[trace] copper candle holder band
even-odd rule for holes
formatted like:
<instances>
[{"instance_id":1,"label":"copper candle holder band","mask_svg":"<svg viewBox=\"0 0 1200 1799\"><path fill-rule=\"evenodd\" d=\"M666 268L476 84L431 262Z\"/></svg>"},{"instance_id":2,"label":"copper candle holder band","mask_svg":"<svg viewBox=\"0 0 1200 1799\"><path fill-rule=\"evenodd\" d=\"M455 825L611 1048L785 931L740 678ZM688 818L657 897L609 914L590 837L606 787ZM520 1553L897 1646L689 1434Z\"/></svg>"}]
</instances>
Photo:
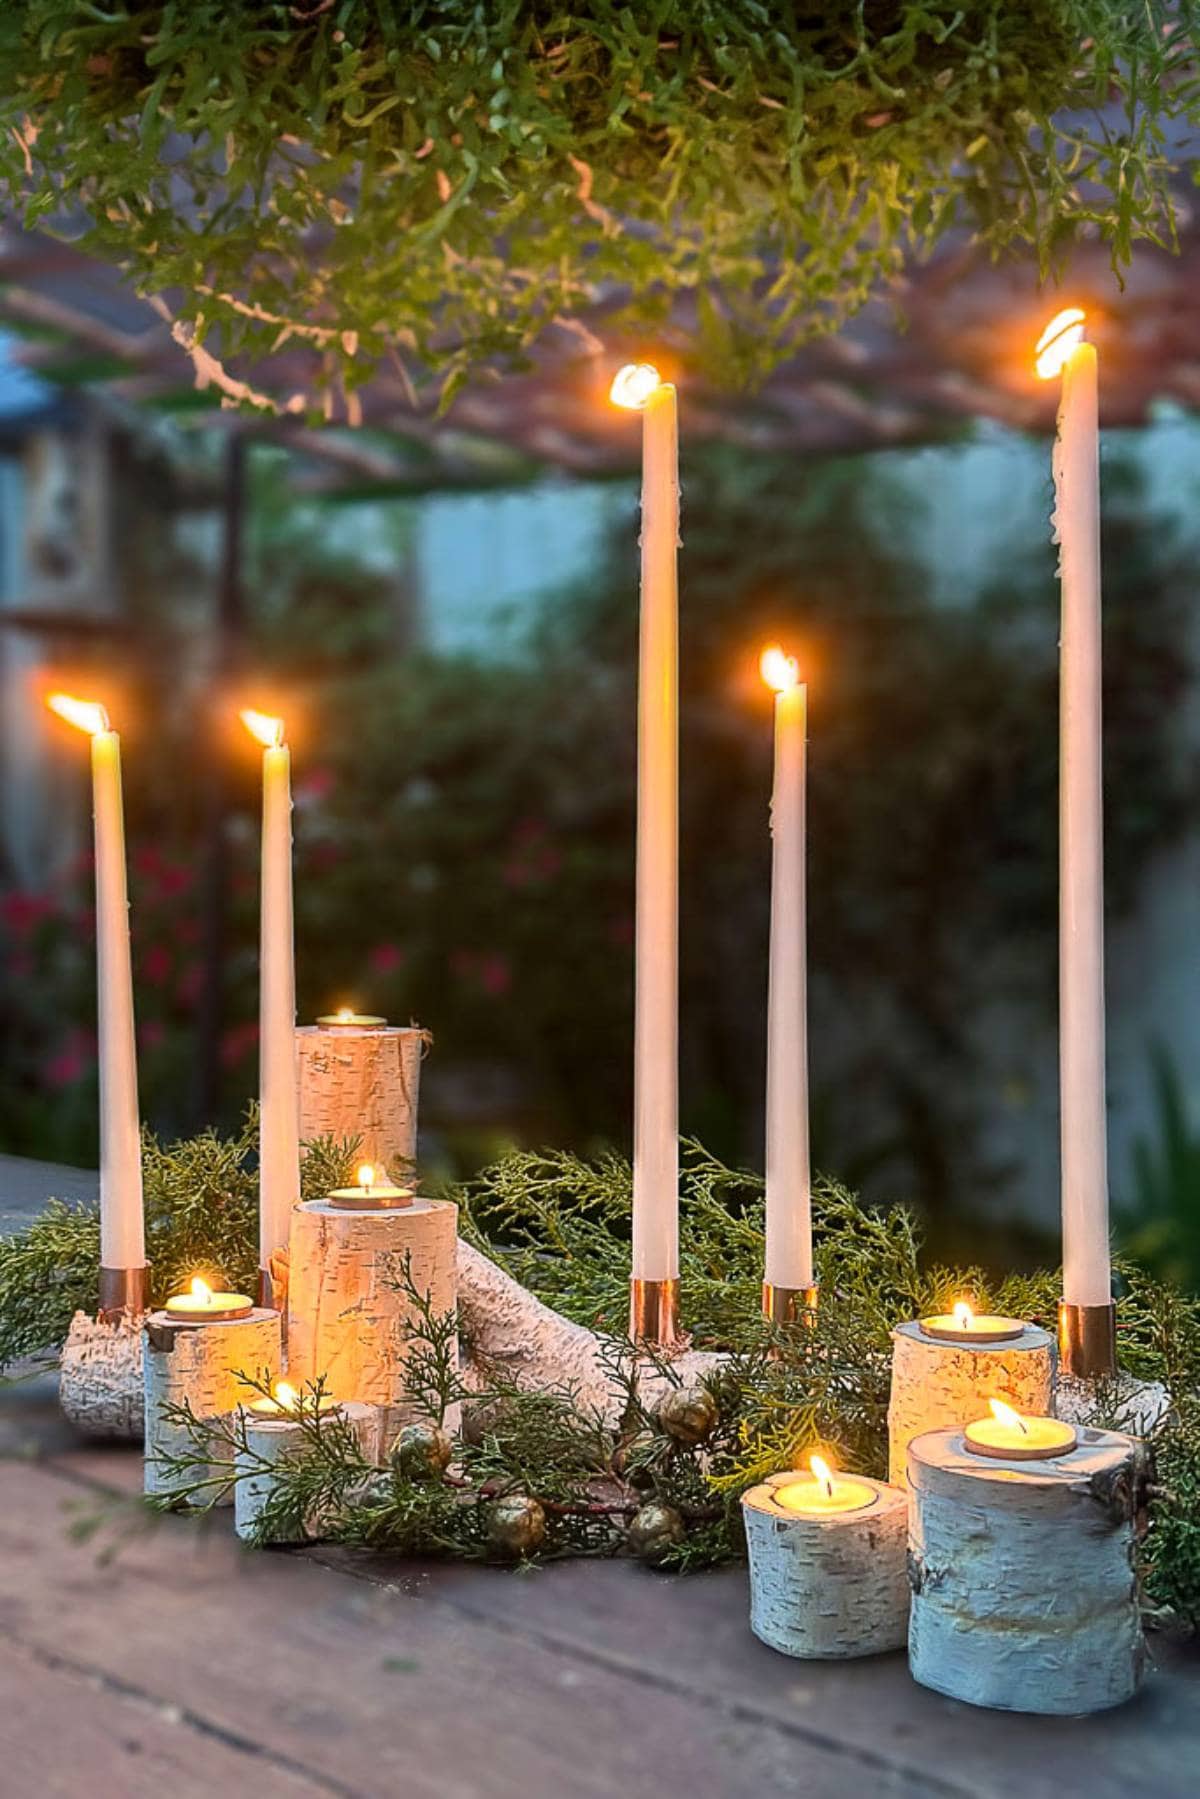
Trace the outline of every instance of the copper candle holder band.
<instances>
[{"instance_id":1,"label":"copper candle holder band","mask_svg":"<svg viewBox=\"0 0 1200 1799\"><path fill-rule=\"evenodd\" d=\"M762 1288L762 1311L766 1320L778 1326L802 1323L812 1327L818 1301L819 1287L817 1283L800 1287L781 1286L764 1280Z\"/></svg>"},{"instance_id":2,"label":"copper candle holder band","mask_svg":"<svg viewBox=\"0 0 1200 1799\"><path fill-rule=\"evenodd\" d=\"M1058 1319L1058 1344L1062 1372L1075 1378L1092 1380L1115 1376L1117 1372L1116 1345L1116 1313L1114 1303L1083 1306L1064 1301L1060 1301Z\"/></svg>"},{"instance_id":3,"label":"copper candle holder band","mask_svg":"<svg viewBox=\"0 0 1200 1799\"><path fill-rule=\"evenodd\" d=\"M133 1268L111 1268L101 1265L99 1272L98 1318L104 1322L114 1322L124 1314L140 1314L149 1310L149 1265Z\"/></svg>"},{"instance_id":4,"label":"copper candle holder band","mask_svg":"<svg viewBox=\"0 0 1200 1799\"><path fill-rule=\"evenodd\" d=\"M679 1326L679 1278L649 1280L635 1277L631 1280L630 1335L634 1342L651 1344L657 1347L670 1347L681 1343L684 1335Z\"/></svg>"}]
</instances>

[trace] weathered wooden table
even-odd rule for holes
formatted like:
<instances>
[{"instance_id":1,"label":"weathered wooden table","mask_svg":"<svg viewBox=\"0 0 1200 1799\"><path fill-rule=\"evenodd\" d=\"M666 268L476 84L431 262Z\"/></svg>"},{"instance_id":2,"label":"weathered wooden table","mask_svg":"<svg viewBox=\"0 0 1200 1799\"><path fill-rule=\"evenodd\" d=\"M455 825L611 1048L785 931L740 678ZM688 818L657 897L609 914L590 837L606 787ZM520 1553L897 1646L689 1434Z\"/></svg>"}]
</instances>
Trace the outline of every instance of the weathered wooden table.
<instances>
[{"instance_id":1,"label":"weathered wooden table","mask_svg":"<svg viewBox=\"0 0 1200 1799\"><path fill-rule=\"evenodd\" d=\"M902 1799L1125 1799L1133 1791L1164 1799L1192 1799L1200 1789L1200 1649L1154 1637L1155 1668L1141 1696L1121 1711L1079 1722L1006 1716L962 1707L913 1686L901 1654L844 1664L804 1664L775 1655L749 1636L744 1571L684 1577L655 1574L631 1563L564 1563L526 1572L364 1560L330 1549L254 1552L237 1547L228 1513L207 1522L171 1518L134 1526L141 1471L137 1451L80 1443L57 1414L51 1375L0 1390L0 1793L86 1799L96 1792L124 1799L209 1799L216 1790L256 1799L332 1794L357 1799L658 1799L664 1792L699 1799L778 1793L821 1799L887 1795ZM0 1158L0 1215L11 1229L65 1182L44 1169ZM74 1533L100 1519L103 1526L87 1541Z\"/></svg>"}]
</instances>

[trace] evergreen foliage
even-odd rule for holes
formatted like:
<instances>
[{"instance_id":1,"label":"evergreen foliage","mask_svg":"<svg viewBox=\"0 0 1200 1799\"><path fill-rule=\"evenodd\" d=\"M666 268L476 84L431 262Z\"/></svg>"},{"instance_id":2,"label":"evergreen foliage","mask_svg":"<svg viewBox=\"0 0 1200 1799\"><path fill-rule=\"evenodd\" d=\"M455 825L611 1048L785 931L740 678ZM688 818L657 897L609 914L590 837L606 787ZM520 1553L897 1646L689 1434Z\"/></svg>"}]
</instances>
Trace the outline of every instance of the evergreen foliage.
<instances>
[{"instance_id":1,"label":"evergreen foliage","mask_svg":"<svg viewBox=\"0 0 1200 1799\"><path fill-rule=\"evenodd\" d=\"M838 326L877 286L959 224L994 250L1026 243L1046 267L1084 228L1101 233L1120 268L1138 237L1172 238L1170 121L1200 108L1189 0L1040 0L1028 5L919 0L801 10L763 0L543 3L272 3L10 0L0 13L5 92L0 115L0 191L31 225L55 229L126 269L147 295L170 297L178 336L220 388L223 371L203 357L289 352L310 352L312 383L345 399L379 361L439 372L444 399L484 358L518 359L548 326L581 330L579 314L601 296L627 329L661 328L672 301L684 298L701 359L738 381L784 357L799 339ZM302 410L309 394L272 396L225 387L226 398Z\"/></svg>"},{"instance_id":2,"label":"evergreen foliage","mask_svg":"<svg viewBox=\"0 0 1200 1799\"><path fill-rule=\"evenodd\" d=\"M411 1473L396 1459L374 1467L343 1423L309 1403L303 1409L304 1452L282 1468L259 1527L264 1540L296 1540L317 1522L321 1537L364 1549L485 1559L499 1555L493 1512L498 1500L523 1495L544 1513L543 1556L619 1554L629 1549L632 1519L650 1501L679 1523L679 1540L652 1557L660 1566L703 1567L741 1554L740 1493L820 1445L846 1470L884 1475L891 1327L969 1294L978 1305L1052 1325L1060 1285L1057 1271L991 1281L980 1269L925 1268L911 1217L864 1208L837 1182L820 1180L814 1198L816 1257L823 1298L811 1328L772 1328L761 1318L762 1181L722 1165L695 1143L686 1146L682 1187L683 1305L697 1342L728 1353L706 1385L711 1419L696 1442L643 1398L634 1348L622 1334L627 1296L631 1174L614 1154L589 1163L561 1151L510 1155L459 1194L464 1232L555 1308L601 1330L623 1417L615 1433L581 1409L571 1391L525 1394L500 1370L488 1370L482 1388L462 1384L454 1351L454 1319L435 1314L401 1259L390 1273L417 1313L410 1365L417 1405L435 1425L461 1403L466 1427L446 1474ZM1129 1372L1168 1383L1176 1410L1153 1440L1160 1468L1144 1550L1147 1596L1165 1615L1200 1623L1200 1302L1125 1266L1117 1312L1121 1360ZM146 1140L146 1183L152 1252L161 1257L156 1298L199 1265L241 1282L254 1268L253 1115L239 1136L227 1142L211 1134L167 1148ZM99 1226L94 1210L57 1208L0 1249L0 1362L59 1340L75 1303L94 1305ZM207 1426L180 1411L192 1442L173 1470L175 1490L207 1503L217 1496L207 1474L215 1451L248 1450L240 1423ZM310 1194L349 1179L355 1146L323 1141L306 1158L304 1188ZM679 1389L679 1372L665 1361L660 1370Z\"/></svg>"}]
</instances>

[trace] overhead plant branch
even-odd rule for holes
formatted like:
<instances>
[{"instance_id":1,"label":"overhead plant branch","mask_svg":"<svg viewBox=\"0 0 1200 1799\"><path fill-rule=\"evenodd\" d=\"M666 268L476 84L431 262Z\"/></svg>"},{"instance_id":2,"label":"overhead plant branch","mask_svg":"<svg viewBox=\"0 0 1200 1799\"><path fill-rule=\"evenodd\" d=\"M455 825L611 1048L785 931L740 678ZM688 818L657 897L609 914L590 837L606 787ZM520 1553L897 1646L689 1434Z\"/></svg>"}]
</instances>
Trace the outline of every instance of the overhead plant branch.
<instances>
[{"instance_id":1,"label":"overhead plant branch","mask_svg":"<svg viewBox=\"0 0 1200 1799\"><path fill-rule=\"evenodd\" d=\"M1174 240L1172 123L1200 118L1192 0L1036 0L1030 5L919 0L805 10L756 0L658 0L649 8L608 0L573 5L436 3L229 6L225 0L194 0L186 7L121 0L104 9L66 0L12 0L0 13L5 89L0 108L0 196L28 225L58 231L125 270L143 293L164 295L195 368L234 404L262 405L274 358L292 356L276 405L293 397L296 356L308 345L305 398L327 391L353 417L355 389L402 343L444 400L482 365L519 363L542 332L598 305L620 333L665 332L673 315L708 373L731 381L757 378L807 337L833 329L949 232L961 229L995 252L1023 244L1048 270L1084 230L1104 237L1119 272L1139 239Z\"/></svg>"}]
</instances>

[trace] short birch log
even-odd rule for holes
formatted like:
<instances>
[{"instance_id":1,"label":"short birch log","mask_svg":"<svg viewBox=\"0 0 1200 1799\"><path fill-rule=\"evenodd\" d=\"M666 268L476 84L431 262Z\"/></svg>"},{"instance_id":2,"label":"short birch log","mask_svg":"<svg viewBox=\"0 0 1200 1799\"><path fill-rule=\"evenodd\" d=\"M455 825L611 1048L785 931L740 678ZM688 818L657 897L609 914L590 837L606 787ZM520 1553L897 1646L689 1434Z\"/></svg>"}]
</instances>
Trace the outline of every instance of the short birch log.
<instances>
[{"instance_id":1,"label":"short birch log","mask_svg":"<svg viewBox=\"0 0 1200 1799\"><path fill-rule=\"evenodd\" d=\"M1041 1462L1004 1462L972 1454L958 1431L938 1431L915 1438L908 1448L911 1491L909 1568L913 1594L909 1641L911 1673L921 1685L975 1705L1039 1714L1082 1715L1116 1706L1132 1696L1142 1679L1145 1656L1134 1561L1136 1532L1144 1504L1148 1460L1141 1446L1123 1433L1083 1430L1075 1452Z\"/></svg>"},{"instance_id":2,"label":"short birch log","mask_svg":"<svg viewBox=\"0 0 1200 1799\"><path fill-rule=\"evenodd\" d=\"M406 1258L413 1287L428 1298L436 1316L456 1310L457 1209L452 1203L417 1197L410 1206L383 1210L348 1210L320 1200L296 1206L292 1217L288 1306L289 1380L298 1387L321 1380L324 1392L337 1400L360 1401L379 1409L380 1441L390 1441L403 1424L422 1414L410 1399L407 1367L416 1313L402 1282Z\"/></svg>"},{"instance_id":3,"label":"short birch log","mask_svg":"<svg viewBox=\"0 0 1200 1799\"><path fill-rule=\"evenodd\" d=\"M144 1492L149 1495L171 1495L199 1481L215 1483L232 1477L232 1458L217 1456L209 1463L190 1468L184 1477L172 1467L170 1457L196 1455L196 1445L185 1426L168 1418L168 1408L189 1405L196 1418L208 1424L229 1419L248 1394L242 1377L271 1380L279 1376L281 1360L281 1318L276 1310L256 1309L244 1318L195 1324L180 1323L161 1310L146 1318L143 1349L145 1406ZM232 1488L207 1485L188 1502L199 1506L233 1504Z\"/></svg>"},{"instance_id":4,"label":"short birch log","mask_svg":"<svg viewBox=\"0 0 1200 1799\"><path fill-rule=\"evenodd\" d=\"M750 1568L751 1629L760 1640L786 1655L808 1659L844 1659L898 1649L906 1642L910 1593L906 1572L906 1493L857 1475L848 1478L875 1489L876 1501L856 1511L807 1517L784 1509L775 1499L775 1480L749 1490L742 1500Z\"/></svg>"},{"instance_id":5,"label":"short birch log","mask_svg":"<svg viewBox=\"0 0 1200 1799\"><path fill-rule=\"evenodd\" d=\"M358 1156L402 1183L415 1163L420 1065L429 1037L418 1027L367 1029L330 1029L319 1027L301 1027L296 1032L299 1091L299 1126L302 1143L324 1136L359 1139Z\"/></svg>"},{"instance_id":6,"label":"short birch log","mask_svg":"<svg viewBox=\"0 0 1200 1799\"><path fill-rule=\"evenodd\" d=\"M59 1404L68 1421L84 1435L102 1439L137 1441L144 1435L144 1406L142 1337L144 1317L125 1314L110 1324L99 1320L80 1310L73 1317L60 1356Z\"/></svg>"},{"instance_id":7,"label":"short birch log","mask_svg":"<svg viewBox=\"0 0 1200 1799\"><path fill-rule=\"evenodd\" d=\"M286 1463L302 1454L307 1440L302 1426L293 1418L258 1416L245 1412L242 1439L233 1458L236 1480L234 1490L235 1527L238 1537L247 1542L279 1543L317 1540L328 1522L328 1514L317 1511L311 1512L293 1533L260 1537L258 1524L277 1487L278 1472ZM350 1428L364 1454L373 1457L376 1422L374 1407L350 1403L337 1406L336 1413Z\"/></svg>"},{"instance_id":8,"label":"short birch log","mask_svg":"<svg viewBox=\"0 0 1200 1799\"><path fill-rule=\"evenodd\" d=\"M987 1415L989 1398L1001 1398L1023 1413L1041 1417L1051 1413L1054 1361L1052 1334L1028 1324L1019 1337L1004 1342L969 1344L948 1342L927 1337L915 1320L893 1329L892 1381L888 1414L889 1446L889 1482L903 1488L907 1481L907 1448L913 1438L931 1430L958 1428Z\"/></svg>"}]
</instances>

